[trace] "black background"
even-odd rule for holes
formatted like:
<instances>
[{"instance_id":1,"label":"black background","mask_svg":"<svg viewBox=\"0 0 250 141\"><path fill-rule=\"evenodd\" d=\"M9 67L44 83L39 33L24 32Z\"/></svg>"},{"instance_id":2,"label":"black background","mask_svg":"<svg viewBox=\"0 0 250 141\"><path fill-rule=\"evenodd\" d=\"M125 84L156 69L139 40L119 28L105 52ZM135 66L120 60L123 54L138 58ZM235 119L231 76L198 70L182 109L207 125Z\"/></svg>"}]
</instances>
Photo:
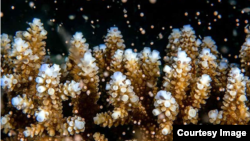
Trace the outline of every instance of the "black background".
<instances>
[{"instance_id":1,"label":"black background","mask_svg":"<svg viewBox=\"0 0 250 141\"><path fill-rule=\"evenodd\" d=\"M239 50L245 39L244 27L246 26L245 20L250 20L249 12L241 13L242 9L250 6L250 0L219 0L192 0L157 0L156 4L152 4L147 0L127 0L126 4L118 0L32 0L2 0L2 8L3 16L1 19L1 27L2 33L6 33L14 35L17 30L24 30L28 27L27 22L31 22L34 17L40 18L44 24L45 28L48 32L47 49L50 49L51 54L57 54L68 53L65 43L65 39L61 38L57 31L58 25L62 24L62 26L69 34L71 36L77 31L82 31L91 47L98 45L103 43L103 36L106 35L108 28L115 25L119 28L124 36L125 43L128 48L136 48L140 51L145 46L149 46L160 51L163 57L165 54L164 50L168 42L167 38L171 32L170 25L174 28L180 28L186 24L190 24L195 29L197 37L199 34L202 38L205 36L212 36L218 46L220 53L223 46L229 50L222 53L223 57L227 57L232 62L239 62L239 59L234 59L234 55L239 55ZM141 27L147 31L143 36L139 30ZM215 10L223 18L219 19L214 14ZM163 34L163 39L156 39L159 33ZM123 9L126 9L128 17L124 18ZM30 7L28 3L33 2L36 8ZM69 15L74 15L75 19L70 21ZM236 19L239 19L240 26L236 26ZM52 25L48 24L49 20L55 20ZM208 30L208 24L211 23L212 30ZM84 14L88 17L87 22L83 17ZM144 13L144 17L140 17L140 12ZM131 27L128 27L127 20L129 20ZM234 30L237 34L236 36L232 35ZM135 43L135 46L131 47L131 43ZM197 25L199 20L202 25ZM90 26L95 25L95 30ZM154 29L149 28L154 24ZM195 14L199 12L199 17ZM14 10L10 7L15 6ZM187 12L188 16L183 15ZM228 41L224 42L225 37ZM153 41L154 45L149 44ZM140 9L138 9L138 5L140 5ZM108 10L107 6L111 6ZM216 18L216 22L212 21ZM94 20L94 24L90 23ZM165 30L161 29L165 26ZM91 33L95 31L95 35ZM231 53L231 57L227 56ZM96 21L98 18L99 22Z\"/></svg>"}]
</instances>

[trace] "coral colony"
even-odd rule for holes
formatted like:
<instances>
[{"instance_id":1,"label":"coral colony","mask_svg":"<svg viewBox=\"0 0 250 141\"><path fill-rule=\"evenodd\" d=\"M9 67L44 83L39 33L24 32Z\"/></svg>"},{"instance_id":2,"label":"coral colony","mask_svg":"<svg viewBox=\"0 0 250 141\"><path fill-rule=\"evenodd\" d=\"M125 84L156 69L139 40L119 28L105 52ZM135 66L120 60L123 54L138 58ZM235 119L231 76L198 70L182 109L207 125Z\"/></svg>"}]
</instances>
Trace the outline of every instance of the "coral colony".
<instances>
[{"instance_id":1,"label":"coral colony","mask_svg":"<svg viewBox=\"0 0 250 141\"><path fill-rule=\"evenodd\" d=\"M196 38L195 32L190 25L185 25L180 29L173 29L166 49L166 54L163 58L164 62L160 61L161 57L159 52L146 47L140 52L125 48L123 37L117 27L111 27L108 31L103 44L95 47L91 50L81 32L76 32L71 39L70 53L62 65L54 64L47 59L45 50L47 34L40 19L34 18L33 22L29 23L30 27L25 31L18 31L14 37L5 34L1 34L1 84L5 99L4 103L6 107L2 109L1 126L2 132L14 140L67 140L71 135L79 140L86 140L107 141L105 134L97 130L104 127L107 131L112 128L117 129L127 125L133 129L124 131L116 140L123 140L124 135L130 134L130 140L173 140L173 125L202 124L241 125L249 124L250 116L249 110L250 84L249 76L250 48L250 29L246 28L247 34L245 42L240 50L241 68L228 63L227 59L221 57L214 42L211 37L205 37L201 40ZM66 100L72 108L72 116L66 117L63 112ZM162 64L163 70L159 69Z\"/></svg>"}]
</instances>

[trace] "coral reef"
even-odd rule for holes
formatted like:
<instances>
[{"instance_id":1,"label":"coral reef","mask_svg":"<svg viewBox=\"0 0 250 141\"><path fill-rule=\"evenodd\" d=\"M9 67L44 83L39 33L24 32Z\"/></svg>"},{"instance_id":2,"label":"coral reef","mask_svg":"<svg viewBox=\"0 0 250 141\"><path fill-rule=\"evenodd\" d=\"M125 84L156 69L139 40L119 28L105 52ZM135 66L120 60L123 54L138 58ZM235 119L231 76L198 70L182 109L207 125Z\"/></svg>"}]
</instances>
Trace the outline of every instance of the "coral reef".
<instances>
[{"instance_id":1,"label":"coral reef","mask_svg":"<svg viewBox=\"0 0 250 141\"><path fill-rule=\"evenodd\" d=\"M250 88L249 72L250 52L250 36L248 31L245 42L240 50L241 68L229 64L225 58L221 58L216 45L210 35L201 40L196 38L195 32L190 25L184 25L182 29L173 29L169 39L166 56L161 57L159 52L146 47L140 52L125 48L123 36L117 27L110 27L103 43L91 49L80 31L76 32L71 41L70 53L65 59L65 63L58 65L47 59L45 50L47 34L40 19L34 18L33 22L29 23L30 27L25 31L18 31L14 37L3 33L1 37L1 77L2 97L4 104L1 114L1 131L9 136L5 140L74 140L84 140L107 141L106 131L100 130L109 128L110 132L117 131L116 140L173 140L173 125L202 124L248 125L250 120L249 106ZM72 116L66 116L64 107L71 107L72 111L66 111ZM126 127L127 131L122 127Z\"/></svg>"}]
</instances>

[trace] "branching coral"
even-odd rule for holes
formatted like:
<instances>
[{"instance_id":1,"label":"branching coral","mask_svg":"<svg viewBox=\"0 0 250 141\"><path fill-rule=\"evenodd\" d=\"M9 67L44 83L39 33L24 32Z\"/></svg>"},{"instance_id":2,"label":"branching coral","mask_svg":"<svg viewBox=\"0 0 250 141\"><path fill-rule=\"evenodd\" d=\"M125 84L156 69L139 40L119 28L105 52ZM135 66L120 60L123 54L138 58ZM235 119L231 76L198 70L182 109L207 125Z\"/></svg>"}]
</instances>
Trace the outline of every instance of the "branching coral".
<instances>
[{"instance_id":1,"label":"branching coral","mask_svg":"<svg viewBox=\"0 0 250 141\"><path fill-rule=\"evenodd\" d=\"M242 70L231 64L224 58L220 59L215 42L208 36L201 40L197 38L193 29L190 25L186 25L180 30L174 28L168 39L167 52L162 75L160 70L161 62L160 52L147 47L138 53L130 49L125 49L123 37L117 27L110 27L103 43L93 48L93 53L81 32L76 32L70 42L69 56L65 58L65 63L60 66L44 59L47 34L40 20L35 18L26 31L18 31L14 37L6 34L1 34L1 84L4 94L6 108L1 112L1 128L3 133L13 136L13 140L67 140L73 136L78 139L107 141L110 136L102 133L100 128L109 127L111 132L115 130L114 138L128 140L173 140L173 125L178 124L224 124L244 125L249 124L250 117L249 108L250 87L249 72L249 36L248 34L240 52ZM71 116L66 116L65 109L69 105L72 109ZM209 116L209 121L200 120L207 115ZM129 131L125 132L123 126ZM127 139L124 134L129 135Z\"/></svg>"}]
</instances>

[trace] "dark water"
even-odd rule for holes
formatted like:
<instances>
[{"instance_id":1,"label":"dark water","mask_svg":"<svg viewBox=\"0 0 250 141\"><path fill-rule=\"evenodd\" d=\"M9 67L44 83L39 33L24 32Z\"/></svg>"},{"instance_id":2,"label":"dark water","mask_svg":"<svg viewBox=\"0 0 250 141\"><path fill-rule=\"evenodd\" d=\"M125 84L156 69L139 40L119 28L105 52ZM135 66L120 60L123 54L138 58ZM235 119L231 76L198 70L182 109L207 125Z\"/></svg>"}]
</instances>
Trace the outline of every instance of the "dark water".
<instances>
[{"instance_id":1,"label":"dark water","mask_svg":"<svg viewBox=\"0 0 250 141\"><path fill-rule=\"evenodd\" d=\"M81 31L84 35L91 47L98 45L103 43L103 36L107 34L107 29L112 26L117 26L124 36L125 43L128 48L136 48L140 50L145 46L149 46L160 51L162 56L165 54L164 49L168 42L167 38L171 32L170 25L173 28L180 28L186 24L191 24L195 31L197 36L212 36L223 56L234 62L239 62L234 57L238 52L245 39L244 27L250 22L249 12L241 13L245 8L250 7L250 0L195 0L158 0L153 4L146 0L127 0L126 4L119 0L32 0L2 0L2 11L1 24L2 33L6 33L14 35L16 30L25 30L28 26L25 22L31 22L34 17L40 18L44 24L45 28L48 32L47 49L50 49L51 54L58 54L67 53L67 49L65 43L66 39L61 36L58 28L59 24L69 35L73 35L77 31ZM141 35L140 28L145 29L146 33ZM159 34L163 35L163 39L157 39ZM123 17L126 11L127 18ZM211 30L207 29L210 25ZM217 16L221 16L220 20ZM235 25L239 22L239 26ZM227 41L223 41L226 37ZM153 41L153 45L149 44ZM231 57L227 56L231 53ZM143 17L140 16L143 12ZM153 29L150 28L153 24Z\"/></svg>"}]
</instances>

